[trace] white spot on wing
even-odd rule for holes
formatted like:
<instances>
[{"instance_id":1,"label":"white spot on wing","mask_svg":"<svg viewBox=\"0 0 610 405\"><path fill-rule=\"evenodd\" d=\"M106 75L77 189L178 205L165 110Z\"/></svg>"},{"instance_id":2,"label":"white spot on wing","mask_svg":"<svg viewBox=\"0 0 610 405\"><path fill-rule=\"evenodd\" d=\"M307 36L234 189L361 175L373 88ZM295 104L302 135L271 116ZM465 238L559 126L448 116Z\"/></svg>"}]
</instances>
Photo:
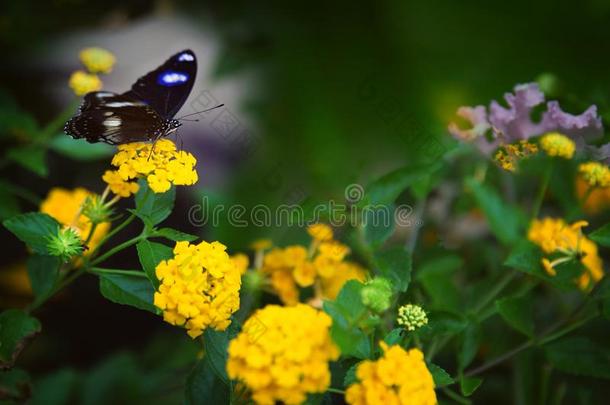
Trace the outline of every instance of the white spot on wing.
<instances>
[{"instance_id":1,"label":"white spot on wing","mask_svg":"<svg viewBox=\"0 0 610 405\"><path fill-rule=\"evenodd\" d=\"M194 60L194 59L193 55L190 54L185 52L180 55L179 54L178 61L185 61L189 62Z\"/></svg>"},{"instance_id":2,"label":"white spot on wing","mask_svg":"<svg viewBox=\"0 0 610 405\"><path fill-rule=\"evenodd\" d=\"M111 107L116 108L125 107L134 106L134 103L130 102L111 102L106 104L107 107Z\"/></svg>"},{"instance_id":3,"label":"white spot on wing","mask_svg":"<svg viewBox=\"0 0 610 405\"><path fill-rule=\"evenodd\" d=\"M183 73L169 71L171 72L162 73L159 79L161 83L162 84L171 86L174 85L186 82L188 79L188 75Z\"/></svg>"},{"instance_id":4,"label":"white spot on wing","mask_svg":"<svg viewBox=\"0 0 610 405\"><path fill-rule=\"evenodd\" d=\"M103 125L107 127L116 127L121 125L121 119L117 117L113 118L109 118L103 121Z\"/></svg>"}]
</instances>

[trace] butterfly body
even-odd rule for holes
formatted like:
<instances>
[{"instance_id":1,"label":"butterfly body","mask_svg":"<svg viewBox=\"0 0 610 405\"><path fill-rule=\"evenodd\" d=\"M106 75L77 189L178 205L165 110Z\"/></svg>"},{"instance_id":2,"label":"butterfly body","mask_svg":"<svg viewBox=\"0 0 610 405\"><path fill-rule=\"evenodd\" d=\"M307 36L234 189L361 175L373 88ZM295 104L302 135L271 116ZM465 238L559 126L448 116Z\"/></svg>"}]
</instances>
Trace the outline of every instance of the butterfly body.
<instances>
[{"instance_id":1,"label":"butterfly body","mask_svg":"<svg viewBox=\"0 0 610 405\"><path fill-rule=\"evenodd\" d=\"M192 51L184 50L174 55L158 68L137 80L130 90L122 94L118 94L106 91L93 92L86 94L77 114L67 122L64 128L65 132L74 138L82 138L92 143L101 142L112 144L119 144L142 141L153 141L167 136L176 130L181 124L174 116L187 99L193 86L197 70L196 57Z\"/></svg>"}]
</instances>

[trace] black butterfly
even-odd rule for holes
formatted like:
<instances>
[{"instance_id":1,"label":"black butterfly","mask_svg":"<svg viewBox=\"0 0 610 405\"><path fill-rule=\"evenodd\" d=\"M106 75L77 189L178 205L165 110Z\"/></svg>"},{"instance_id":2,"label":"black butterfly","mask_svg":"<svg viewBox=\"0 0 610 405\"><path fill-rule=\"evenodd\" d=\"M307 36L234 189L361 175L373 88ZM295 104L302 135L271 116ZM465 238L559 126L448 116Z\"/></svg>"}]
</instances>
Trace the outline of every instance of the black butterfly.
<instances>
[{"instance_id":1,"label":"black butterfly","mask_svg":"<svg viewBox=\"0 0 610 405\"><path fill-rule=\"evenodd\" d=\"M184 50L174 55L155 70L138 79L129 91L119 94L104 91L92 92L86 94L77 114L65 124L64 131L74 138L85 138L89 143L104 142L113 145L141 141L155 141L172 133L182 124L173 117L186 101L193 87L197 70L197 63L195 55L191 50Z\"/></svg>"}]
</instances>

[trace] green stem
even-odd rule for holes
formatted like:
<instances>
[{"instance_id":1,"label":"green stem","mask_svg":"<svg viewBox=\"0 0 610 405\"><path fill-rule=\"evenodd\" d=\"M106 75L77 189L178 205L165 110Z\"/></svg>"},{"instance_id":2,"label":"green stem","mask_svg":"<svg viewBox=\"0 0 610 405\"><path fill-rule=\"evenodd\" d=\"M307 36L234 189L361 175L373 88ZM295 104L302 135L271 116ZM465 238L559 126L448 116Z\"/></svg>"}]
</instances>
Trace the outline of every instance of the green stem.
<instances>
[{"instance_id":1,"label":"green stem","mask_svg":"<svg viewBox=\"0 0 610 405\"><path fill-rule=\"evenodd\" d=\"M532 213L531 218L537 218L543 202L550 180L553 166L551 161L547 166L543 175L543 178L541 183L532 209Z\"/></svg>"},{"instance_id":2,"label":"green stem","mask_svg":"<svg viewBox=\"0 0 610 405\"><path fill-rule=\"evenodd\" d=\"M329 387L328 389L327 387L327 392L339 394L345 395L345 391L340 389Z\"/></svg>"},{"instance_id":3,"label":"green stem","mask_svg":"<svg viewBox=\"0 0 610 405\"><path fill-rule=\"evenodd\" d=\"M441 389L445 395L454 400L455 402L466 405L470 405L472 402L469 400L456 393L450 389L446 387L441 388Z\"/></svg>"},{"instance_id":4,"label":"green stem","mask_svg":"<svg viewBox=\"0 0 610 405\"><path fill-rule=\"evenodd\" d=\"M479 303L474 310L475 315L479 316L482 311L491 303L518 274L516 270L512 269L508 269L503 275L498 282L494 283L493 287L488 293Z\"/></svg>"},{"instance_id":5,"label":"green stem","mask_svg":"<svg viewBox=\"0 0 610 405\"><path fill-rule=\"evenodd\" d=\"M134 270L111 269L97 267L91 267L88 271L92 273L99 274L110 274L123 275L143 278L147 278L147 274L142 271Z\"/></svg>"},{"instance_id":6,"label":"green stem","mask_svg":"<svg viewBox=\"0 0 610 405\"><path fill-rule=\"evenodd\" d=\"M132 213L128 218L116 227L109 232L97 245L91 254L91 256L95 255L104 244L111 238L127 226L136 218L135 214Z\"/></svg>"},{"instance_id":7,"label":"green stem","mask_svg":"<svg viewBox=\"0 0 610 405\"><path fill-rule=\"evenodd\" d=\"M72 283L86 271L86 267L82 267L75 270L70 273L53 288L49 294L39 301L35 302L28 308L27 312L31 312L37 309L45 303L52 297L60 291Z\"/></svg>"},{"instance_id":8,"label":"green stem","mask_svg":"<svg viewBox=\"0 0 610 405\"><path fill-rule=\"evenodd\" d=\"M90 266L94 266L102 262L117 253L137 243L146 238L146 234L140 234L140 235L118 245L104 253L94 260L90 261Z\"/></svg>"}]
</instances>

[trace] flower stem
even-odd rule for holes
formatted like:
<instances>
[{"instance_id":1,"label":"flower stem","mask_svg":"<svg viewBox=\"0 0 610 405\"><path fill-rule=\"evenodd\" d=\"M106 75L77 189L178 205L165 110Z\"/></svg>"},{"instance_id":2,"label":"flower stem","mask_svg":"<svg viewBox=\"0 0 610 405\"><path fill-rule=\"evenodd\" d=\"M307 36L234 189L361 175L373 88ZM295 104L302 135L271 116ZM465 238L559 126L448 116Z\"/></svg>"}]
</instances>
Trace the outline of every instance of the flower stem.
<instances>
[{"instance_id":1,"label":"flower stem","mask_svg":"<svg viewBox=\"0 0 610 405\"><path fill-rule=\"evenodd\" d=\"M109 250L94 260L90 261L90 265L93 266L102 262L117 253L139 242L147 236L143 233L138 236L131 239L120 244Z\"/></svg>"},{"instance_id":2,"label":"flower stem","mask_svg":"<svg viewBox=\"0 0 610 405\"><path fill-rule=\"evenodd\" d=\"M99 250L108 240L127 226L136 218L135 214L131 213L129 217L115 228L110 231L97 245L91 254L92 256L96 254Z\"/></svg>"},{"instance_id":3,"label":"flower stem","mask_svg":"<svg viewBox=\"0 0 610 405\"><path fill-rule=\"evenodd\" d=\"M98 267L91 267L88 271L92 273L99 274L112 274L130 276L136 277L147 278L147 275L143 271L133 270L111 269L102 268Z\"/></svg>"},{"instance_id":4,"label":"flower stem","mask_svg":"<svg viewBox=\"0 0 610 405\"><path fill-rule=\"evenodd\" d=\"M345 391L340 389L329 387L328 389L327 387L327 392L339 394L345 394Z\"/></svg>"},{"instance_id":5,"label":"flower stem","mask_svg":"<svg viewBox=\"0 0 610 405\"><path fill-rule=\"evenodd\" d=\"M551 162L547 166L543 175L542 181L539 188L532 210L532 215L530 216L534 219L537 218L543 202L550 180L551 179L552 169L553 167Z\"/></svg>"}]
</instances>

